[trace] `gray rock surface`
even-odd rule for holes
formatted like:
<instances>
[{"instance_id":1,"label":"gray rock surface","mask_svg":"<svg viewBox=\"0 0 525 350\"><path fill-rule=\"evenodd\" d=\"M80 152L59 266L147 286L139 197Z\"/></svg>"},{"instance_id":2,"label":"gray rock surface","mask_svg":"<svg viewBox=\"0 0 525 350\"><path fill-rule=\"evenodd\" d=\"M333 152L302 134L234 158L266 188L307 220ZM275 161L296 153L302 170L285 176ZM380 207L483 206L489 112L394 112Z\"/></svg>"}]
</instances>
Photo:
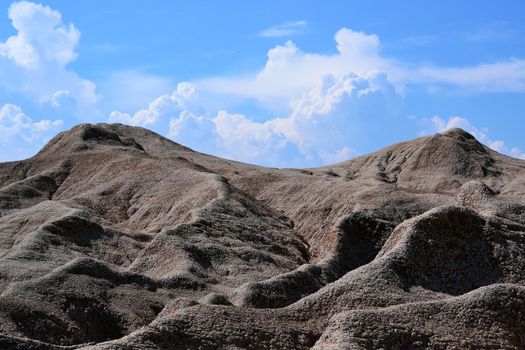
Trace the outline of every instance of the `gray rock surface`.
<instances>
[{"instance_id":1,"label":"gray rock surface","mask_svg":"<svg viewBox=\"0 0 525 350\"><path fill-rule=\"evenodd\" d=\"M53 138L37 155L27 160L0 164L0 349L434 349L525 349L525 162L490 150L460 128L394 145L374 153L337 164L317 169L280 169L260 167L201 154L147 130L118 124L80 125Z\"/></svg>"}]
</instances>

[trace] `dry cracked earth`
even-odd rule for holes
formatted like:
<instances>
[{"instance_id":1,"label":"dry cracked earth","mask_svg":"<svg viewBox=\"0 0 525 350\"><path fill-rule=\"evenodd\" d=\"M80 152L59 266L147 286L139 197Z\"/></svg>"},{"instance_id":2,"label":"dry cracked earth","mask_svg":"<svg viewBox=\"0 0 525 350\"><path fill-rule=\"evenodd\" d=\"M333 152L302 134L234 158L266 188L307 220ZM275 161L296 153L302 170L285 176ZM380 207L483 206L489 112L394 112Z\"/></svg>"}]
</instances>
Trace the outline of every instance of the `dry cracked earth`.
<instances>
[{"instance_id":1,"label":"dry cracked earth","mask_svg":"<svg viewBox=\"0 0 525 350\"><path fill-rule=\"evenodd\" d=\"M158 349L525 349L525 161L504 156L480 144L473 136L459 129L394 145L377 152L331 166L312 169L274 169L245 164L201 154L141 128L116 124L80 125L55 137L35 156L27 160L0 164L0 349L82 349L87 350Z\"/></svg>"}]
</instances>

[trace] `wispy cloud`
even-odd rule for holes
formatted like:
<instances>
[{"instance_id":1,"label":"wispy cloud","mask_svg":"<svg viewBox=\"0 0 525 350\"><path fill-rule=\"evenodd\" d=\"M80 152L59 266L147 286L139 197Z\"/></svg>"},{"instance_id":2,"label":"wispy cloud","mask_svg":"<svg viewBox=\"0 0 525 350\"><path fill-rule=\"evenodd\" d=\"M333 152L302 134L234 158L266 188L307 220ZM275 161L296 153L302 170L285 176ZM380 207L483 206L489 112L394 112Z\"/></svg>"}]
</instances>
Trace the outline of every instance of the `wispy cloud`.
<instances>
[{"instance_id":1,"label":"wispy cloud","mask_svg":"<svg viewBox=\"0 0 525 350\"><path fill-rule=\"evenodd\" d=\"M102 53L106 54L119 52L127 50L137 49L139 47L128 45L123 45L115 44L107 42L101 42L97 43L94 43L86 45L83 45L83 48L88 51L91 51L97 53Z\"/></svg>"},{"instance_id":2,"label":"wispy cloud","mask_svg":"<svg viewBox=\"0 0 525 350\"><path fill-rule=\"evenodd\" d=\"M431 44L436 41L437 38L435 36L425 35L421 35L419 36L410 36L402 38L391 43L387 46L390 46L398 48L413 47L417 47L426 46Z\"/></svg>"},{"instance_id":3,"label":"wispy cloud","mask_svg":"<svg viewBox=\"0 0 525 350\"><path fill-rule=\"evenodd\" d=\"M525 59L512 58L512 59L491 63L485 63L472 66L458 67L446 67L430 66L418 68L409 68L402 73L403 68L397 72L402 72L399 78L405 83L424 84L443 84L457 87L469 92L525 92Z\"/></svg>"},{"instance_id":4,"label":"wispy cloud","mask_svg":"<svg viewBox=\"0 0 525 350\"><path fill-rule=\"evenodd\" d=\"M305 33L309 23L303 19L298 21L294 21L288 22L274 26L273 26L262 31L259 34L260 37L279 37L297 35Z\"/></svg>"},{"instance_id":5,"label":"wispy cloud","mask_svg":"<svg viewBox=\"0 0 525 350\"><path fill-rule=\"evenodd\" d=\"M515 30L512 22L504 21L495 21L484 24L475 30L471 31L465 33L465 39L469 41L478 43L492 41L502 41L509 40L515 37L519 37L519 32Z\"/></svg>"}]
</instances>

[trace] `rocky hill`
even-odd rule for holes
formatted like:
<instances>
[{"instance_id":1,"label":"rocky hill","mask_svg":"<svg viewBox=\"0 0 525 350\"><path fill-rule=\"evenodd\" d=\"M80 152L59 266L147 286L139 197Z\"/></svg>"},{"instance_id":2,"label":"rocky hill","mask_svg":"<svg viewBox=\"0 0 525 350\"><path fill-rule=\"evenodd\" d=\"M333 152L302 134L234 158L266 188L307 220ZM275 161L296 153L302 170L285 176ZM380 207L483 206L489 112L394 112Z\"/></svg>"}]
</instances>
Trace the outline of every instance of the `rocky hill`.
<instances>
[{"instance_id":1,"label":"rocky hill","mask_svg":"<svg viewBox=\"0 0 525 350\"><path fill-rule=\"evenodd\" d=\"M36 155L28 160L0 164L0 349L455 349L525 349L525 162L490 150L460 128L394 145L374 153L330 166L312 169L280 169L260 167L201 154L147 130L118 124L80 125L55 137Z\"/></svg>"}]
</instances>

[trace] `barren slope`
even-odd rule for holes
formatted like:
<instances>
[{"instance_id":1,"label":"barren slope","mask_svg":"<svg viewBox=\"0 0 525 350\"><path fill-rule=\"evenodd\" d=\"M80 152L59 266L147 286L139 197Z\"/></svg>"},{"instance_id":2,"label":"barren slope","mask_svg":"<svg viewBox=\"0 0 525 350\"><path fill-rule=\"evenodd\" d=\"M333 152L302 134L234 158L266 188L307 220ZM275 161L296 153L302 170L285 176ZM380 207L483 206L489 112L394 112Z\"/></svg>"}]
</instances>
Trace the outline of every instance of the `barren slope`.
<instances>
[{"instance_id":1,"label":"barren slope","mask_svg":"<svg viewBox=\"0 0 525 350\"><path fill-rule=\"evenodd\" d=\"M372 154L327 167L312 169L279 169L259 167L200 154L145 129L116 124L80 125L55 137L36 156L24 161L0 164L0 349L344 349L495 348L524 349L525 343L525 162L498 154L479 143L471 135L459 129L394 145Z\"/></svg>"}]
</instances>

